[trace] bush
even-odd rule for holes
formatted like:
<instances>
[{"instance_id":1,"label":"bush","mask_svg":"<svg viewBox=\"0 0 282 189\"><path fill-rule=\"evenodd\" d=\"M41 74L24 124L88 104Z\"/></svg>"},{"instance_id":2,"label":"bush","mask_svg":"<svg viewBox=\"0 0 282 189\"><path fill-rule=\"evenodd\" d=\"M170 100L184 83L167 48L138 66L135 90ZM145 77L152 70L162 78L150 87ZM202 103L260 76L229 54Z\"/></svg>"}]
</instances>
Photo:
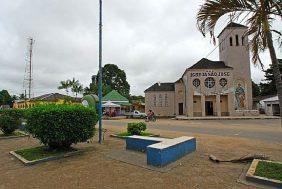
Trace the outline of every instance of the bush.
<instances>
[{"instance_id":1,"label":"bush","mask_svg":"<svg viewBox=\"0 0 282 189\"><path fill-rule=\"evenodd\" d=\"M94 108L88 108L78 105L46 105L44 106L37 106L29 109L26 113L27 123L26 128L28 132L32 134L35 138L39 139L44 145L48 145L49 147L54 149L59 148L69 148L73 143L84 142L93 137L95 129L95 125L97 122L97 116L96 112Z\"/></svg>"},{"instance_id":2,"label":"bush","mask_svg":"<svg viewBox=\"0 0 282 189\"><path fill-rule=\"evenodd\" d=\"M24 111L23 110L13 109L3 109L5 110L0 110L0 130L6 135L12 134L16 129L18 129L21 123L21 119L22 119L24 115Z\"/></svg>"},{"instance_id":3,"label":"bush","mask_svg":"<svg viewBox=\"0 0 282 189\"><path fill-rule=\"evenodd\" d=\"M127 132L133 135L141 135L141 132L146 130L146 124L144 122L141 122L137 123L128 123L127 130Z\"/></svg>"},{"instance_id":4,"label":"bush","mask_svg":"<svg viewBox=\"0 0 282 189\"><path fill-rule=\"evenodd\" d=\"M13 133L17 128L18 130L18 128L20 124L20 120L16 118L12 117L8 115L1 115L0 118L0 127L1 131L5 134L3 135L9 135Z\"/></svg>"},{"instance_id":5,"label":"bush","mask_svg":"<svg viewBox=\"0 0 282 189\"><path fill-rule=\"evenodd\" d=\"M19 109L2 109L4 110L0 110L0 116L5 115L10 116L16 119L20 119L24 118L24 114L25 110Z\"/></svg>"}]
</instances>

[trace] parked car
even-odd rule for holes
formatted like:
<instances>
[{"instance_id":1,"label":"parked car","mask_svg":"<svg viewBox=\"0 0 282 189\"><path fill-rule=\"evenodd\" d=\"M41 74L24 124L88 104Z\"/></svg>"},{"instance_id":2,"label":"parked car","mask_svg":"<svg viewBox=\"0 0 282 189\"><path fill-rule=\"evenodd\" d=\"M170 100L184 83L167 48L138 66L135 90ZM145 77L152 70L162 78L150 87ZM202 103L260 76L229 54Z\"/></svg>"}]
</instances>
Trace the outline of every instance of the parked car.
<instances>
[{"instance_id":1,"label":"parked car","mask_svg":"<svg viewBox=\"0 0 282 189\"><path fill-rule=\"evenodd\" d=\"M142 119L146 117L147 115L144 113L139 112L138 110L134 110L133 112L125 113L125 116L128 118L141 118Z\"/></svg>"}]
</instances>

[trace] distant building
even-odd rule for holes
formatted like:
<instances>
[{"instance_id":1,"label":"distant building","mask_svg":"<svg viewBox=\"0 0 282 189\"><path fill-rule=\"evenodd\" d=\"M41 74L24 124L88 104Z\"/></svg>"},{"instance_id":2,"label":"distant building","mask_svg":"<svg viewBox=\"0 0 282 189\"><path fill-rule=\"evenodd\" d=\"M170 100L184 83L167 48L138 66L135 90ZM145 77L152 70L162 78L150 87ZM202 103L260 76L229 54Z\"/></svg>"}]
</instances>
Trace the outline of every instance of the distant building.
<instances>
[{"instance_id":1,"label":"distant building","mask_svg":"<svg viewBox=\"0 0 282 189\"><path fill-rule=\"evenodd\" d=\"M55 103L56 104L62 104L66 103L75 104L81 104L81 98L76 98L61 94L57 93L48 93L50 94L46 94L36 97L35 97L29 100L15 100L14 105L13 103L13 108L17 109L21 109L28 108L38 105Z\"/></svg>"},{"instance_id":2,"label":"distant building","mask_svg":"<svg viewBox=\"0 0 282 189\"><path fill-rule=\"evenodd\" d=\"M277 95L272 97L266 98L261 100L260 103L265 112L266 115L275 116L279 116L280 114L280 109L278 96Z\"/></svg>"},{"instance_id":3,"label":"distant building","mask_svg":"<svg viewBox=\"0 0 282 189\"><path fill-rule=\"evenodd\" d=\"M205 116L232 116L257 115L258 111L252 109L252 87L250 67L250 57L248 47L248 39L244 35L248 28L245 26L232 22L225 27L218 37L219 44L219 61L214 61L203 58L195 64L184 71L184 72L180 79L175 82L165 83L156 83L147 89L145 91L145 108L147 112L151 108L157 115L162 116L185 115L190 117Z\"/></svg>"},{"instance_id":4,"label":"distant building","mask_svg":"<svg viewBox=\"0 0 282 189\"><path fill-rule=\"evenodd\" d=\"M103 110L109 113L111 113L114 111L116 115L122 115L126 112L130 111L131 105L132 105L127 98L123 96L115 90L113 90L110 92L102 98L102 102Z\"/></svg>"}]
</instances>

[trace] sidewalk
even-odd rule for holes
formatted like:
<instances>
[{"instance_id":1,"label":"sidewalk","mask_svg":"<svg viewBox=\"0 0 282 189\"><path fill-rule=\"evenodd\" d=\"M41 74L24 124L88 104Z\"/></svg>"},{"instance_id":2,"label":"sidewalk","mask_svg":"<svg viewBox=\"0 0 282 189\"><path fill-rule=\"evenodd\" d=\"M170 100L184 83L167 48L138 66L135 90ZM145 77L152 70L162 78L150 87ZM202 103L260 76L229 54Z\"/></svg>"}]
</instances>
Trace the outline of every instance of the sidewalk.
<instances>
[{"instance_id":1,"label":"sidewalk","mask_svg":"<svg viewBox=\"0 0 282 189\"><path fill-rule=\"evenodd\" d=\"M177 116L174 118L171 119L180 120L240 120L257 119L280 119L280 117L276 116L215 116L199 117L193 117L181 116Z\"/></svg>"}]
</instances>

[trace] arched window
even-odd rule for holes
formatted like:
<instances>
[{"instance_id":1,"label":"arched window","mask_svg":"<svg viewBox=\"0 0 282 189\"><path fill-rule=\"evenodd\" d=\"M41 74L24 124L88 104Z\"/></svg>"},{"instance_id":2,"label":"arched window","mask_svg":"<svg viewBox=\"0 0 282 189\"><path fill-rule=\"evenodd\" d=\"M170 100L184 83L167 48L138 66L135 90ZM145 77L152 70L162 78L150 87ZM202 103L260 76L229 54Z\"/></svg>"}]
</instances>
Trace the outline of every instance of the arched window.
<instances>
[{"instance_id":1,"label":"arched window","mask_svg":"<svg viewBox=\"0 0 282 189\"><path fill-rule=\"evenodd\" d=\"M239 37L240 36L236 35L236 46L239 46Z\"/></svg>"},{"instance_id":2,"label":"arched window","mask_svg":"<svg viewBox=\"0 0 282 189\"><path fill-rule=\"evenodd\" d=\"M230 46L234 46L233 45L232 37L229 38L230 44Z\"/></svg>"}]
</instances>

